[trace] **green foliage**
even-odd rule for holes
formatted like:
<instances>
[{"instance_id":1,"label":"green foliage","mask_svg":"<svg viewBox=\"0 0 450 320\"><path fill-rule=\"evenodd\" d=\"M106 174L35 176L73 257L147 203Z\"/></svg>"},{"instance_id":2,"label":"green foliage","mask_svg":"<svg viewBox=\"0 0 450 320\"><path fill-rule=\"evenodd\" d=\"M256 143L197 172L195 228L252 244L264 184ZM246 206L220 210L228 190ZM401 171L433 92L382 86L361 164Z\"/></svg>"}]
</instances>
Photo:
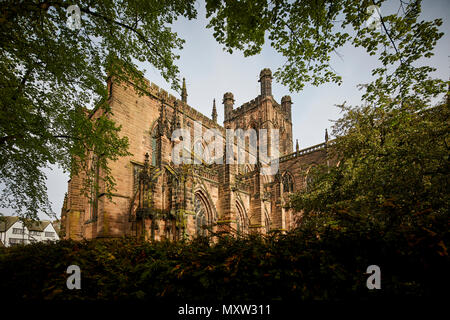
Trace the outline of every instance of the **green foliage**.
<instances>
[{"instance_id":1,"label":"green foliage","mask_svg":"<svg viewBox=\"0 0 450 320\"><path fill-rule=\"evenodd\" d=\"M177 0L165 1L148 0L144 1L76 1L81 11L81 28L73 31L66 26L68 6L74 3L70 1L21 1L7 0L0 3L0 177L3 189L0 206L15 208L17 213L35 219L38 211L51 212L46 193L45 176L42 170L50 164L57 164L74 175L87 168L82 166L91 155L96 153L104 178L105 191L109 194L113 189L115 182L108 169L108 163L127 154L128 139L119 135L120 128L109 118L109 107L107 102L106 75L112 75L119 81L129 80L142 85L141 72L137 72L135 61L147 61L161 72L165 79L172 82L174 88L179 87L177 77L178 69L173 63L178 57L173 51L182 48L183 41L168 27L179 16L194 18L196 14L192 1ZM94 107L104 111L96 121L91 121L86 107Z\"/></svg>"},{"instance_id":2,"label":"green foliage","mask_svg":"<svg viewBox=\"0 0 450 320\"><path fill-rule=\"evenodd\" d=\"M339 164L318 168L308 189L293 197L293 205L299 210L304 210L306 214L317 211L336 213L343 209L367 218L374 218L378 213L385 214L394 211L399 218L401 215L410 216L430 211L442 214L448 214L449 200L449 129L448 125L450 114L449 106L445 104L417 113L414 108L403 108L399 110L387 111L383 108L373 108L369 107L353 108L342 107L346 114L334 125L335 143L331 149L330 161Z\"/></svg>"},{"instance_id":3,"label":"green foliage","mask_svg":"<svg viewBox=\"0 0 450 320\"><path fill-rule=\"evenodd\" d=\"M416 113L415 108L386 111L382 108L345 108L346 115L336 123L334 131L337 136L330 161L334 165L318 167L308 189L293 195L291 205L302 213L300 221L302 228L312 228L320 235L330 230L341 233L344 239L351 234L355 236L355 242L360 235L369 234L377 235L381 243L389 242L393 250L399 254L417 252L417 259L423 262L430 257L440 255L448 264L449 230L450 185L449 168L449 122L450 110L447 103L437 107ZM401 258L395 254L391 257L396 261ZM338 246L346 246L341 241ZM425 275L417 274L418 279Z\"/></svg>"},{"instance_id":4,"label":"green foliage","mask_svg":"<svg viewBox=\"0 0 450 320\"><path fill-rule=\"evenodd\" d=\"M404 236L409 244L426 242L433 238L440 241L428 243L430 253L435 252L447 257L450 197L449 180L449 122L450 108L447 87L450 83L439 79L432 79L429 74L436 69L423 64L424 58L430 57L437 40L443 35L438 30L442 20L438 19L431 22L419 21L421 1L411 1L405 6L403 0L400 7L402 15L396 14L382 17L382 33L361 26L364 20L358 12L364 12L370 3L364 1L362 7L349 8L348 2L344 1L345 24L351 23L357 32L352 44L365 47L371 55L378 55L381 65L371 73L377 77L373 83L364 86L363 105L355 107L340 105L344 115L334 124L332 134L336 137L329 149L328 166L319 166L312 171L308 187L291 197L291 206L302 213L300 221L305 225L311 225L320 233L330 228L338 230L343 233L363 233L377 230L383 239L397 239L401 243ZM432 100L447 92L447 99L432 108Z\"/></svg>"},{"instance_id":5,"label":"green foliage","mask_svg":"<svg viewBox=\"0 0 450 320\"><path fill-rule=\"evenodd\" d=\"M237 239L229 236L222 236L213 244L203 237L190 242L167 242L141 243L131 239L82 241L78 242L65 240L54 243L39 243L9 248L0 248L0 292L8 292L8 299L99 300L182 299L186 301L246 301L258 299L273 300L294 299L298 301L325 300L363 300L377 298L427 297L439 295L445 287L449 265L448 254L442 254L441 237L425 232L418 233L416 238L411 238L408 230L400 230L391 237L383 236L376 227L359 232L343 232L331 226L320 229L307 223L301 228L283 235L241 237ZM365 269L372 264L380 265L382 275L382 290L367 290ZM81 268L81 290L70 290L66 288L67 267L74 264ZM444 234L448 239L448 227Z\"/></svg>"},{"instance_id":6,"label":"green foliage","mask_svg":"<svg viewBox=\"0 0 450 320\"><path fill-rule=\"evenodd\" d=\"M431 50L443 34L439 30L443 20L423 21L419 20L421 9L421 0L398 1L399 7L393 14L383 15L385 8L389 6L386 1L335 0L313 1L308 0L294 1L277 0L273 1L263 0L230 1L207 0L207 17L211 17L207 27L214 30L214 36L218 42L224 45L224 49L231 53L234 49L241 50L247 56L259 53L266 39L270 40L270 45L285 59L285 63L274 73L275 77L292 91L301 91L306 84L310 83L316 86L328 82L342 83L342 78L333 68L330 62L333 53L340 57L339 49L348 44L365 49L369 55L377 55L382 66L374 70L373 75L379 76L378 81L385 80L383 89L375 80L369 87L371 93L377 88L383 90L387 97L394 88L398 90L398 84L405 81L409 83L400 88L402 99L411 94L410 88L427 80L430 84L423 94L427 94L443 86L441 81L426 79L429 72L435 69L425 66L411 66L422 58L429 58L432 54ZM380 29L367 27L367 22L371 14L367 8L375 4L381 8L381 22ZM390 67L398 68L392 73ZM367 98L374 97L368 93Z\"/></svg>"}]
</instances>

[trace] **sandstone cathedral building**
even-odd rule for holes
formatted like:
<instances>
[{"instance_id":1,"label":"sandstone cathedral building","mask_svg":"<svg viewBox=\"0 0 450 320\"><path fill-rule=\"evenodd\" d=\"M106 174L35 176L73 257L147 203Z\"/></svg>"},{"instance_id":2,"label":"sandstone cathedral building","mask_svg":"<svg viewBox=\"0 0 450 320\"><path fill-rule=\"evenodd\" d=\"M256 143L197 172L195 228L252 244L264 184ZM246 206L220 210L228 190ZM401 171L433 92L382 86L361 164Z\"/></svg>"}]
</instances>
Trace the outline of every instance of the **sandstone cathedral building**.
<instances>
[{"instance_id":1,"label":"sandstone cathedral building","mask_svg":"<svg viewBox=\"0 0 450 320\"><path fill-rule=\"evenodd\" d=\"M324 143L300 150L297 141L295 151L293 145L291 108L293 103L290 96L283 96L279 104L272 95L272 72L264 68L259 75L260 94L254 99L235 109L233 93L228 92L223 95L224 115L223 126L217 123L217 112L215 99L212 106L212 118L205 116L187 104L187 92L184 80L180 100L146 80L147 85L144 96L139 94L132 83L117 84L111 76L108 80L109 104L112 111L108 114L121 128L120 134L128 137L130 155L108 164L117 186L110 200L100 185L100 192L94 192L89 196L82 192L84 173L70 178L61 214L61 226L66 238L76 239L109 238L128 236L153 240L190 238L214 232L221 231L237 234L264 233L289 230L295 227L297 214L285 206L290 194L306 188L308 181L308 174L312 167L326 161L329 144L327 133ZM207 162L203 160L217 157L216 151L208 149L208 144L201 140L194 141L194 127L199 125L202 132L213 129L225 136L227 129L277 130L279 137L277 161L277 171L271 175L261 173L262 167L259 157L254 163ZM174 163L173 152L176 142L171 136L177 128L186 128L192 136L192 145L202 152L201 162L189 164ZM96 165L96 155L91 154L87 165L98 180L103 173ZM88 115L93 122L105 110L95 109ZM270 156L272 148L269 141L265 141ZM248 156L251 152L246 144L243 152ZM259 149L263 142L258 138L257 144ZM191 149L192 158L199 156ZM233 150L239 147L233 141Z\"/></svg>"}]
</instances>

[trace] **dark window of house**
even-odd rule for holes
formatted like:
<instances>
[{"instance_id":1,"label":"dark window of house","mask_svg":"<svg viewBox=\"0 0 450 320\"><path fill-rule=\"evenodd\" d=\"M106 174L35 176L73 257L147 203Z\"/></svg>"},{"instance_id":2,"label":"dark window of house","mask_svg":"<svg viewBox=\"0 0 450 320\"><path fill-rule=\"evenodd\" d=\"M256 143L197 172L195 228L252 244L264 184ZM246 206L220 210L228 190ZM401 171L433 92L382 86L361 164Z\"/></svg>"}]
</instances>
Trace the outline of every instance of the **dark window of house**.
<instances>
[{"instance_id":1,"label":"dark window of house","mask_svg":"<svg viewBox=\"0 0 450 320\"><path fill-rule=\"evenodd\" d=\"M13 234L24 234L24 229L22 228L13 228Z\"/></svg>"},{"instance_id":2,"label":"dark window of house","mask_svg":"<svg viewBox=\"0 0 450 320\"><path fill-rule=\"evenodd\" d=\"M24 244L22 243L24 243L24 239L14 238L10 238L9 241L10 245Z\"/></svg>"}]
</instances>

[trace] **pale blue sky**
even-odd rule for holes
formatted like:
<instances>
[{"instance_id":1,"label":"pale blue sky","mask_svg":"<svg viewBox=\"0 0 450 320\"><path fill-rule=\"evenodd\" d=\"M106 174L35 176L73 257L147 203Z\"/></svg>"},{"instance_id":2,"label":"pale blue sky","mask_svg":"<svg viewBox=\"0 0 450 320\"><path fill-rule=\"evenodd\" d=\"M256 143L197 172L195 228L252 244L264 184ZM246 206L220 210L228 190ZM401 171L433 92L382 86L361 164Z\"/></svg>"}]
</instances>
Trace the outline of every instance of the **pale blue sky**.
<instances>
[{"instance_id":1,"label":"pale blue sky","mask_svg":"<svg viewBox=\"0 0 450 320\"><path fill-rule=\"evenodd\" d=\"M270 68L273 72L285 62L267 43L259 55L245 58L242 53L236 52L231 55L223 51L221 46L213 39L212 31L205 28L207 23L203 0L196 3L199 19L190 21L183 18L175 24L174 28L186 42L177 63L180 69L180 77L186 77L188 96L188 104L204 114L210 117L214 97L218 110L218 122L223 123L223 109L222 100L224 92L232 92L235 97L235 108L256 97L259 93L258 75L261 69ZM323 142L325 127L330 133L331 121L339 118L339 109L333 105L346 101L351 105L359 105L362 93L355 87L362 83L367 83L372 80L371 71L376 65L377 61L375 57L370 57L362 50L348 46L338 50L342 57L333 56L332 66L343 78L343 85L328 84L317 87L308 86L300 93L289 92L287 88L273 81L273 96L279 103L283 95L291 95L293 103L292 112L294 146L295 139L299 139L300 149ZM60 169L54 167L54 171L48 171L48 178L47 182L49 197L59 218L64 194L67 190L68 174L64 174ZM439 42L429 64L439 69L434 76L449 80L450 62L450 43L448 33ZM427 20L440 17L444 20L440 31L447 32L450 28L449 14L450 10L450 0L424 0L422 18ZM170 85L164 81L157 70L148 64L139 65L146 70L145 77L176 96L180 95L170 89ZM382 8L381 13L390 12L391 8ZM4 215L12 212L2 209ZM392 1L396 6L399 1ZM48 218L42 215L42 219Z\"/></svg>"}]
</instances>

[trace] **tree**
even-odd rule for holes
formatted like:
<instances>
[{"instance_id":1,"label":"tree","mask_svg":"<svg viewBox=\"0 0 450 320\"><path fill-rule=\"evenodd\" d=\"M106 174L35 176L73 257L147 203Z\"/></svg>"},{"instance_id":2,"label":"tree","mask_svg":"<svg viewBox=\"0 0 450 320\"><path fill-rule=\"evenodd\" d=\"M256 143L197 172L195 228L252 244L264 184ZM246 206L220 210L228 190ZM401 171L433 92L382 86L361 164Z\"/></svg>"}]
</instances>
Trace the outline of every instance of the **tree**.
<instances>
[{"instance_id":1,"label":"tree","mask_svg":"<svg viewBox=\"0 0 450 320\"><path fill-rule=\"evenodd\" d=\"M361 221L386 224L387 227L411 223L426 216L448 216L449 199L449 144L450 140L448 124L450 117L450 105L443 103L433 108L418 112L412 107L405 106L398 110L386 110L383 106L376 108L365 106L357 108L341 106L346 114L334 124L333 132L337 136L331 148L331 157L338 166L322 167L317 169L310 187L307 191L297 194L293 199L293 205L298 209L303 210L305 215L320 213L329 213L331 217L339 219L344 218L353 222Z\"/></svg>"},{"instance_id":2,"label":"tree","mask_svg":"<svg viewBox=\"0 0 450 320\"><path fill-rule=\"evenodd\" d=\"M398 1L400 7L392 14L383 16L383 10L379 15L374 7L383 8L390 5L387 1L353 0L287 1L283 0L239 1L206 0L207 17L211 17L207 27L214 29L214 36L230 54L234 50L242 50L245 56L255 55L260 52L264 43L268 38L272 47L285 58L285 62L273 75L292 91L300 91L308 82L316 86L330 81L340 84L342 79L329 62L333 54L339 55L338 50L346 44L364 48L369 55L378 55L382 67L376 68L372 74L380 78L368 87L372 92L377 88L387 96L395 90L402 91L398 98L405 98L413 96L417 99L419 94L442 93L446 86L441 81L427 79L430 72L435 70L429 66L413 67L416 62L433 55L432 49L443 34L439 29L442 23L441 18L430 21L420 21L421 0ZM378 24L373 25L369 24L373 13ZM374 95L369 93L364 97L374 99ZM379 87L383 78L385 87ZM430 82L422 86L425 81Z\"/></svg>"},{"instance_id":3,"label":"tree","mask_svg":"<svg viewBox=\"0 0 450 320\"><path fill-rule=\"evenodd\" d=\"M330 228L338 228L345 232L365 232L376 229L380 231L380 236L398 240L405 234L410 238L411 246L429 241L428 249L440 255L447 255L448 239L448 224L450 199L449 180L449 135L450 97L446 87L447 82L440 79L431 79L429 75L434 69L429 66L418 66L420 59L430 57L436 42L441 36L437 31L438 22L416 22L420 11L420 1L414 1L406 7L404 17L383 18L383 23L392 22L383 35L372 35L381 42L371 44L373 54L380 44L384 47L379 56L381 67L375 69L372 74L379 77L372 83L361 87L366 89L362 106L339 105L344 114L333 126L334 139L329 159L337 166L320 166L312 173L313 177L308 189L293 196L291 205L303 213L302 222L324 232ZM432 99L447 91L447 99L433 106ZM370 39L356 40L363 44ZM393 52L386 51L390 43Z\"/></svg>"},{"instance_id":4,"label":"tree","mask_svg":"<svg viewBox=\"0 0 450 320\"><path fill-rule=\"evenodd\" d=\"M109 194L113 189L115 182L108 169L109 162L127 154L127 139L119 134L120 130L109 117L105 80L108 75L114 75L118 82L127 79L139 84L143 81L134 61L147 61L160 70L165 79L172 82L173 89L178 87L175 49L181 49L183 42L168 26L180 15L190 19L197 16L192 1L177 0L163 1L148 0L144 1L77 1L81 16L81 28L69 28L67 24L69 1L19 1L9 0L0 3L0 179L3 188L0 206L14 208L18 214L25 215L29 218L36 218L39 211L50 214L51 210L46 193L45 176L42 170L50 164L57 164L73 175L85 169L86 159L94 153L98 158L98 164L103 171L105 188ZM88 106L105 109L102 116L95 121L90 121Z\"/></svg>"},{"instance_id":5,"label":"tree","mask_svg":"<svg viewBox=\"0 0 450 320\"><path fill-rule=\"evenodd\" d=\"M369 55L376 55L380 63L372 72L375 81L364 85L363 105L354 107L341 105L345 115L334 124L333 134L336 138L332 147L334 164L339 163L337 167L318 167L308 188L292 198L292 206L304 213L303 223L313 223L318 228L333 225L354 230L363 230L374 223L388 227L411 224L433 229L448 228L446 223L434 224L438 219L448 218L449 197L448 152L448 127L449 105L445 102L432 109L432 101L445 93L449 82L430 77L435 68L426 64L426 59L432 56L434 47L443 34L439 29L443 20L420 21L421 4L419 0L401 1L393 14L383 15L383 8L389 8L387 1L360 1L348 0L326 1L225 1L207 0L207 16L211 18L208 27L214 29L214 36L230 52L236 49L241 50L248 56L257 54L266 40L286 59L286 63L275 72L275 77L292 90L299 91L308 83L316 85L331 81L340 84L342 80L330 64L331 56L346 44L364 48ZM374 12L377 25L370 24L370 17Z\"/></svg>"}]
</instances>

